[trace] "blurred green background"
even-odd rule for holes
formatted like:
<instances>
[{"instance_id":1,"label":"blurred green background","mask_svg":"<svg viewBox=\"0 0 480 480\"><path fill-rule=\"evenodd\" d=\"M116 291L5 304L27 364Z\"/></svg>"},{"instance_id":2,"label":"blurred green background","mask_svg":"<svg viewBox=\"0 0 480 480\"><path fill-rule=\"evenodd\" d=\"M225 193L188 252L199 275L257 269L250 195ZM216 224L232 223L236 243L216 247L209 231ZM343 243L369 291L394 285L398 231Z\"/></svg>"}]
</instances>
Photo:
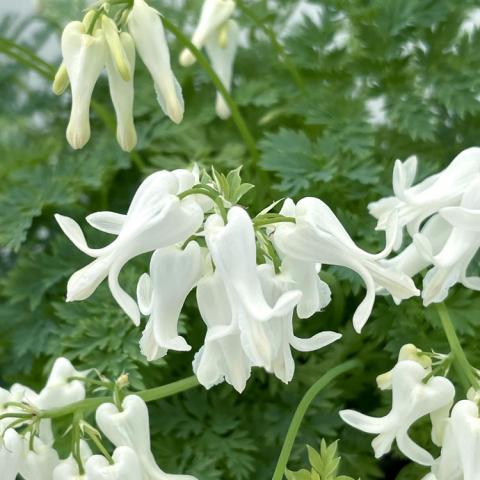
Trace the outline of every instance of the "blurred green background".
<instances>
[{"instance_id":1,"label":"blurred green background","mask_svg":"<svg viewBox=\"0 0 480 480\"><path fill-rule=\"evenodd\" d=\"M244 180L259 185L245 199L253 213L282 197L318 196L329 204L361 247L375 251L384 243L365 207L371 201L390 194L393 160L418 154L421 178L440 169L464 148L480 144L480 11L475 0L334 0L302 2L282 0L245 2L258 22L239 10L236 18L244 30L236 64L233 95L257 142L259 157L254 164L233 122L217 120L214 110L215 89L200 66L183 70L176 61L182 45L169 36L174 70L183 88L187 114L179 127L166 120L156 102L152 83L141 61L137 61L135 111L139 143L133 155L122 153L114 138L115 123L105 78L101 78L95 89L91 141L82 151L72 151L64 139L69 112L69 93L59 98L51 93L49 79L60 62L59 39L66 22L80 18L85 3L79 0L21 1L0 4L0 252L0 383L5 386L18 381L39 388L54 358L64 354L80 369L95 367L110 377L128 371L134 388L151 387L191 375L191 361L206 332L191 297L182 315L182 327L194 350L190 353L170 353L164 360L148 364L137 347L141 333L118 308L104 285L87 301L67 305L64 301L67 277L89 261L64 238L52 217L56 211L82 222L86 215L97 210L125 211L140 180L157 169L187 167L194 162L224 171L245 164ZM379 462L374 460L369 436L342 425L337 410L347 405L378 416L387 410L390 396L375 391L375 376L391 368L401 344L412 342L426 350L449 351L434 310L424 309L417 298L396 307L390 299L379 297L371 320L361 337L353 332L350 319L364 292L360 280L345 270L329 268L338 281L331 283L334 299L326 311L294 326L301 337L327 329L340 330L345 337L333 346L310 354L295 353L297 368L293 383L287 386L257 369L242 396L225 384L206 391L200 388L150 406L154 451L165 471L194 473L202 480L238 480L270 478L293 412L304 391L327 370L347 358L359 358L365 367L341 378L315 401L302 427L291 460L291 469L307 466L305 443L318 447L321 438L339 439L343 473L364 479L419 479L426 470L407 463L396 450ZM479 365L480 295L453 288L448 304L472 362ZM200 0L170 1L155 0L151 3L187 33L191 32L200 7ZM303 89L296 84L265 33L265 28L274 30L303 79ZM148 264L147 256L131 261L120 280L131 293ZM412 436L433 450L426 424L419 424ZM104 245L108 239L87 229L87 238L95 245ZM23 46L23 54L11 46L11 41ZM36 62L28 51L52 65Z\"/></svg>"}]
</instances>

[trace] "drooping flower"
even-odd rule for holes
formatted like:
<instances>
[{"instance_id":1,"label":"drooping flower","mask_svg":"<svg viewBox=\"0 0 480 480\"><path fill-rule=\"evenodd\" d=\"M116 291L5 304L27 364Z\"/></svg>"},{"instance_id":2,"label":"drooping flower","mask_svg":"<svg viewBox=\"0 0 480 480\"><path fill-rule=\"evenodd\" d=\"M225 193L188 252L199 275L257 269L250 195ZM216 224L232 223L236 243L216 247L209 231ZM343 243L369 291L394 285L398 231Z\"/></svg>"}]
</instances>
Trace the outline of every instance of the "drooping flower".
<instances>
[{"instance_id":1,"label":"drooping flower","mask_svg":"<svg viewBox=\"0 0 480 480\"><path fill-rule=\"evenodd\" d=\"M230 18L234 12L235 6L235 2L231 0L205 0L201 12L198 24L192 38L192 43L199 49L205 47L213 68L227 90L230 91L232 82L233 66L238 44L239 28L237 23ZM225 119L229 117L231 112L221 93L217 91L216 106L216 111L219 117ZM195 57L188 49L184 49L180 56L180 63L184 66L191 66L195 61Z\"/></svg>"},{"instance_id":2,"label":"drooping flower","mask_svg":"<svg viewBox=\"0 0 480 480\"><path fill-rule=\"evenodd\" d=\"M358 273L366 284L367 291L366 296L354 314L353 324L356 331L360 332L371 314L377 289L384 288L395 298L403 299L420 294L411 278L404 274L384 267L377 261L387 256L391 251L393 236L388 232L396 227L395 216L391 218L389 231L387 231L387 244L383 252L379 254L370 254L361 249L355 244L338 219L326 204L319 199L310 197L300 200L295 207L295 224L289 223L284 223L277 225L274 235L274 242L278 250L284 255L303 262L308 262L312 264L326 264L346 267Z\"/></svg>"},{"instance_id":3,"label":"drooping flower","mask_svg":"<svg viewBox=\"0 0 480 480\"><path fill-rule=\"evenodd\" d=\"M199 311L208 328L203 347L196 353L193 363L193 370L201 384L207 389L221 382L225 381L234 387L240 393L244 390L247 381L250 376L252 363L246 354L242 345L240 328L232 314L232 309L227 294L225 286L218 272L203 277L198 283L196 292Z\"/></svg>"},{"instance_id":4,"label":"drooping flower","mask_svg":"<svg viewBox=\"0 0 480 480\"><path fill-rule=\"evenodd\" d=\"M36 407L43 410L58 408L83 400L85 397L85 384L78 378L86 376L85 372L80 372L76 370L68 359L61 357L55 361L45 387L40 392L34 402ZM78 377L72 381L71 377Z\"/></svg>"},{"instance_id":5,"label":"drooping flower","mask_svg":"<svg viewBox=\"0 0 480 480\"><path fill-rule=\"evenodd\" d=\"M412 441L408 434L408 430L416 421L424 416L437 411L452 403L455 395L455 390L449 379L434 376L424 383L424 379L427 374L426 370L418 362L407 360L398 362L392 372L392 409L386 416L379 418L368 416L352 410L344 410L340 412L341 418L347 423L355 428L368 433L378 434L372 443L377 459L390 451L393 441L396 440L399 450L406 456L418 464L428 466L432 465L434 460L431 454Z\"/></svg>"},{"instance_id":6,"label":"drooping flower","mask_svg":"<svg viewBox=\"0 0 480 480\"><path fill-rule=\"evenodd\" d=\"M201 207L189 197L181 200L176 196L180 191L179 172L159 171L147 177L137 190L126 215L109 212L99 212L91 215L86 219L94 228L118 236L110 245L99 249L90 248L80 227L73 219L59 215L55 217L64 232L81 251L96 259L90 264L73 274L68 283L67 292L67 301L83 300L89 297L107 276L110 289L114 298L135 324L139 324L140 314L136 301L121 288L118 282L118 275L125 264L131 259L141 254L183 242L198 230L202 223L204 215Z\"/></svg>"},{"instance_id":7,"label":"drooping flower","mask_svg":"<svg viewBox=\"0 0 480 480\"><path fill-rule=\"evenodd\" d=\"M204 272L203 266L204 262L200 247L197 242L192 241L183 250L177 246L166 247L155 251L152 257L150 265L150 275L144 274L140 279L137 290L140 309L143 314L150 316L140 344L142 351L149 361L163 357L168 350L189 351L191 348L183 337L178 335L178 323L180 313L186 298Z\"/></svg>"},{"instance_id":8,"label":"drooping flower","mask_svg":"<svg viewBox=\"0 0 480 480\"><path fill-rule=\"evenodd\" d=\"M453 407L445 435L440 456L435 462L432 468L432 472L435 476L436 480L477 480L480 472L480 457L478 454L480 446L480 421L478 408L477 404L469 400L461 400Z\"/></svg>"},{"instance_id":9,"label":"drooping flower","mask_svg":"<svg viewBox=\"0 0 480 480\"><path fill-rule=\"evenodd\" d=\"M270 370L281 380L285 383L290 382L293 377L295 365L291 350L293 348L299 351L306 352L317 350L326 346L341 338L341 334L330 331L321 332L308 339L300 338L295 335L293 329L293 315L294 307L278 318L271 319L265 326L266 331L271 344L273 353L270 366ZM258 267L262 289L267 301L270 305L274 305L282 295L294 288L288 278L282 275L276 275L272 265L264 264Z\"/></svg>"},{"instance_id":10,"label":"drooping flower","mask_svg":"<svg viewBox=\"0 0 480 480\"><path fill-rule=\"evenodd\" d=\"M71 454L67 459L61 461L55 468L53 472L53 480L88 480L85 476L80 474L78 464ZM80 459L84 465L92 455L92 453L88 445L84 440L80 440Z\"/></svg>"},{"instance_id":11,"label":"drooping flower","mask_svg":"<svg viewBox=\"0 0 480 480\"><path fill-rule=\"evenodd\" d=\"M0 443L0 469L3 480L15 480L19 471L23 448L23 442L21 437L15 430L10 428L11 429L6 430Z\"/></svg>"},{"instance_id":12,"label":"drooping flower","mask_svg":"<svg viewBox=\"0 0 480 480\"><path fill-rule=\"evenodd\" d=\"M149 416L147 407L145 403L139 396L133 395L129 395L123 400L121 412L114 404L108 403L103 404L96 410L96 421L98 426L108 439L117 447L130 447L137 455L143 474L143 480L197 480L189 475L174 475L164 473L157 465L151 451L150 440Z\"/></svg>"},{"instance_id":13,"label":"drooping flower","mask_svg":"<svg viewBox=\"0 0 480 480\"><path fill-rule=\"evenodd\" d=\"M417 234L414 238L416 248L434 265L424 277L424 286L422 295L426 306L433 302L441 302L447 297L449 289L457 283L462 283L465 287L475 290L480 290L480 277L467 276L467 269L480 247L480 174L470 185L464 194L459 206L443 208L439 213L447 225L445 232L448 236L440 249L436 248L435 241L421 234Z\"/></svg>"},{"instance_id":14,"label":"drooping flower","mask_svg":"<svg viewBox=\"0 0 480 480\"><path fill-rule=\"evenodd\" d=\"M101 455L92 455L87 461L85 467L87 480L138 480L142 479L142 471L138 457L134 450L129 447L124 446L116 448L112 456L114 464L110 465L107 459Z\"/></svg>"},{"instance_id":15,"label":"drooping flower","mask_svg":"<svg viewBox=\"0 0 480 480\"><path fill-rule=\"evenodd\" d=\"M82 22L75 21L68 24L63 31L61 44L64 64L70 81L72 96L72 103L71 114L66 134L69 144L75 149L80 149L87 143L90 137L90 124L89 115L91 98L95 84L105 64L106 56L106 46L102 33L97 30L91 34L87 33L88 29Z\"/></svg>"},{"instance_id":16,"label":"drooping flower","mask_svg":"<svg viewBox=\"0 0 480 480\"><path fill-rule=\"evenodd\" d=\"M232 207L229 211L226 225L220 216L215 214L210 216L205 223L205 237L210 254L217 271L224 285L232 313L233 322L240 329L243 348L254 365L269 368L272 356L271 345L262 323L275 318L281 317L291 311L301 298L301 292L294 290L287 291L280 296L273 306L269 305L262 290L259 274L257 270L255 233L252 221L246 211L239 207Z\"/></svg>"},{"instance_id":17,"label":"drooping flower","mask_svg":"<svg viewBox=\"0 0 480 480\"><path fill-rule=\"evenodd\" d=\"M32 443L32 449L30 449L30 438L29 435L23 438L23 449L19 468L19 472L23 479L28 480L52 480L54 470L60 462L58 454L54 448L49 444L44 443L39 437L34 437Z\"/></svg>"},{"instance_id":18,"label":"drooping flower","mask_svg":"<svg viewBox=\"0 0 480 480\"><path fill-rule=\"evenodd\" d=\"M153 79L158 101L165 114L175 123L181 123L184 112L184 104L181 87L172 71L170 63L170 55L164 29L159 12L151 7L143 0L134 0L133 7L128 15L127 22L128 29L135 42L137 50L143 62L149 71Z\"/></svg>"},{"instance_id":19,"label":"drooping flower","mask_svg":"<svg viewBox=\"0 0 480 480\"><path fill-rule=\"evenodd\" d=\"M369 204L369 212L378 220L377 229L386 230L389 219L395 210L398 214L399 222L395 236L394 249L398 250L402 243L404 227L406 227L411 236L417 233L423 221L444 207L458 205L466 189L473 179L480 174L480 148L474 147L465 150L455 157L448 167L439 173L428 177L416 185L413 185L417 170L417 157L410 157L404 163L399 160L395 163L393 175L393 187L395 195Z\"/></svg>"},{"instance_id":20,"label":"drooping flower","mask_svg":"<svg viewBox=\"0 0 480 480\"><path fill-rule=\"evenodd\" d=\"M126 32L118 33L116 25L114 21L104 15L102 18L102 27L107 43L110 48L110 55L106 55L106 66L109 84L110 94L116 115L117 126L117 130L116 134L118 143L124 151L130 152L135 146L137 142L137 136L134 124L133 110L134 94L134 86L133 73L135 69L135 45L131 35Z\"/></svg>"},{"instance_id":21,"label":"drooping flower","mask_svg":"<svg viewBox=\"0 0 480 480\"><path fill-rule=\"evenodd\" d=\"M302 297L296 308L298 317L303 319L311 317L315 313L320 311L330 303L331 299L331 293L328 285L320 279L319 275L321 268L321 264L309 261L301 261L295 258L289 256L284 252L278 251L282 258L281 270L284 275L294 282L296 288L302 292ZM295 217L296 211L295 203L290 199L286 199L279 214L288 217ZM279 226L280 230L283 227Z\"/></svg>"}]
</instances>

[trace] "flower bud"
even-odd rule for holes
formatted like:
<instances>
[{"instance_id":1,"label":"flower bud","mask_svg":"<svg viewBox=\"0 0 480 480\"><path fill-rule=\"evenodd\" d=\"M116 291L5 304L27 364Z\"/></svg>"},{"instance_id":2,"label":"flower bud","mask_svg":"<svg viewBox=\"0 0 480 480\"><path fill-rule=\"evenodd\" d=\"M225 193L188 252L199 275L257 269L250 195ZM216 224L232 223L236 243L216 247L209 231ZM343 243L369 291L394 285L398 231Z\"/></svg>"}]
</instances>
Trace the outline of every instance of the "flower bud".
<instances>
[{"instance_id":1,"label":"flower bud","mask_svg":"<svg viewBox=\"0 0 480 480\"><path fill-rule=\"evenodd\" d=\"M59 96L62 95L69 85L70 82L69 79L66 67L65 67L64 63L62 63L56 73L52 86L52 90L54 94Z\"/></svg>"}]
</instances>

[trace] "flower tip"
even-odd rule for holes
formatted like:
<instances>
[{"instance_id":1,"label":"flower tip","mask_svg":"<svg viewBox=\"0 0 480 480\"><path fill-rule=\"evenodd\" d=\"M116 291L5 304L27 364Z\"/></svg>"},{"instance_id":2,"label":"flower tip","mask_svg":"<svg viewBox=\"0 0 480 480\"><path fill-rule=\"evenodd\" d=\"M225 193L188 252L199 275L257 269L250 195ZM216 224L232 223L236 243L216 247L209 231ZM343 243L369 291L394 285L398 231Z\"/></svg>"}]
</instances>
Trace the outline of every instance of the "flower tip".
<instances>
[{"instance_id":1,"label":"flower tip","mask_svg":"<svg viewBox=\"0 0 480 480\"><path fill-rule=\"evenodd\" d=\"M194 64L196 60L194 56L189 49L184 49L181 53L179 57L179 63L184 67L188 67Z\"/></svg>"},{"instance_id":2,"label":"flower tip","mask_svg":"<svg viewBox=\"0 0 480 480\"><path fill-rule=\"evenodd\" d=\"M76 150L82 149L88 142L90 138L90 127L88 126L81 128L76 128L69 124L67 128L66 135L67 140L71 147Z\"/></svg>"},{"instance_id":3,"label":"flower tip","mask_svg":"<svg viewBox=\"0 0 480 480\"><path fill-rule=\"evenodd\" d=\"M178 103L176 102L170 105L168 109L168 115L171 120L176 124L180 124L181 123L183 119L184 111L180 104L176 104Z\"/></svg>"},{"instance_id":4,"label":"flower tip","mask_svg":"<svg viewBox=\"0 0 480 480\"><path fill-rule=\"evenodd\" d=\"M132 125L123 132L117 132L117 140L122 150L128 153L132 151L135 147L137 143L137 135L135 127Z\"/></svg>"},{"instance_id":5,"label":"flower tip","mask_svg":"<svg viewBox=\"0 0 480 480\"><path fill-rule=\"evenodd\" d=\"M227 120L231 115L231 111L221 94L217 97L216 106L216 112L219 118L223 120Z\"/></svg>"}]
</instances>

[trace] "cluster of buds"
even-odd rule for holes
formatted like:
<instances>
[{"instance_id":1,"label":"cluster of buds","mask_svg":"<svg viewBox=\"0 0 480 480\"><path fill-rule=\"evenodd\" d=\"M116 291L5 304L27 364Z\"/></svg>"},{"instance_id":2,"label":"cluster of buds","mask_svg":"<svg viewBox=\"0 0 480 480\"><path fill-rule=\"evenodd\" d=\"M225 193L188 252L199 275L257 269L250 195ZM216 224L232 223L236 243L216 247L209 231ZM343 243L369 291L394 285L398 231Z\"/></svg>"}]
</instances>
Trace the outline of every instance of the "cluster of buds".
<instances>
[{"instance_id":1,"label":"cluster of buds","mask_svg":"<svg viewBox=\"0 0 480 480\"><path fill-rule=\"evenodd\" d=\"M159 171L148 177L139 187L126 214L99 211L87 217L88 224L99 230L117 236L108 246L98 249L90 248L80 227L73 219L59 215L55 217L64 232L77 247L96 260L73 274L68 283L67 301L83 300L89 297L105 278L116 301L137 326L141 324L141 313L148 317L140 342L141 350L150 361L162 358L169 350L186 351L191 349L186 339L178 334L179 317L187 295L195 288L199 312L207 327L205 342L194 358L193 368L200 382L207 388L225 380L239 391L244 389L252 367L262 367L288 383L295 372L291 348L305 352L321 348L339 339L341 334L329 331L321 332L306 340L294 335L294 315L301 319L309 318L327 306L331 298L329 286L318 277L323 264L347 267L358 273L366 284L367 295L355 312L352 323L359 332L370 316L377 291L382 289L401 299L419 294L408 275L382 267L380 261L389 254L393 244L391 231L395 231L397 220L393 214L385 249L377 254L368 253L357 246L329 207L317 198L305 198L296 203L288 198L279 213L272 213L272 205L253 218L238 202L253 185L242 183L238 168L225 176L215 171L210 175L195 168L191 170ZM132 258L153 251L149 272L139 278L136 300L119 285L118 276L124 265Z\"/></svg>"},{"instance_id":2,"label":"cluster of buds","mask_svg":"<svg viewBox=\"0 0 480 480\"><path fill-rule=\"evenodd\" d=\"M54 80L53 91L60 96L70 84L72 96L71 114L66 134L68 142L75 149L81 149L90 139L90 105L94 87L102 71L106 68L112 101L116 114L118 143L124 151L131 151L138 141L133 116L135 60L137 51L152 77L158 101L164 113L175 123L183 121L184 103L181 87L172 70L169 49L160 13L147 4L145 0L108 0L88 11L82 21L71 21L64 29L61 42L63 62ZM193 36L193 44L200 49L205 44L215 72L228 90L231 86L233 64L238 41L238 25L230 19L236 4L230 0L206 0L201 13L199 24ZM228 118L230 111L222 96L218 94L217 111L220 118ZM196 58L187 50L182 53L182 65L191 65Z\"/></svg>"}]
</instances>

